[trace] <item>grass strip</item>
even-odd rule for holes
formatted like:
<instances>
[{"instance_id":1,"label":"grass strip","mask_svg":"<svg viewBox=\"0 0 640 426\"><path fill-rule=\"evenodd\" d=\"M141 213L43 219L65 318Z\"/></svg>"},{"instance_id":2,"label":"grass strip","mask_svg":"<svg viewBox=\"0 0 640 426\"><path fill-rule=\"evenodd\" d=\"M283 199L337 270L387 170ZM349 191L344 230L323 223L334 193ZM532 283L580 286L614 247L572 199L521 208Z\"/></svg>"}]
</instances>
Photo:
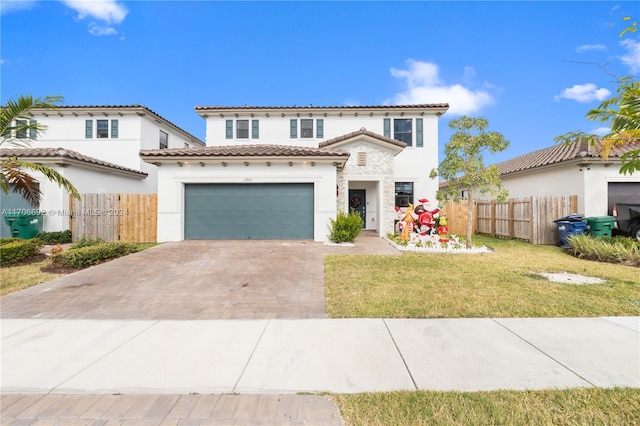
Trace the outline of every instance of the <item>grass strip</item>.
<instances>
[{"instance_id":1,"label":"grass strip","mask_svg":"<svg viewBox=\"0 0 640 426\"><path fill-rule=\"evenodd\" d=\"M452 425L636 425L640 424L640 389L624 388L607 389L593 388L579 388L562 390L462 392L405 391L378 393L368 393L331 396L337 405L346 424L350 426L366 425L368 426L387 425L401 426Z\"/></svg>"}]
</instances>

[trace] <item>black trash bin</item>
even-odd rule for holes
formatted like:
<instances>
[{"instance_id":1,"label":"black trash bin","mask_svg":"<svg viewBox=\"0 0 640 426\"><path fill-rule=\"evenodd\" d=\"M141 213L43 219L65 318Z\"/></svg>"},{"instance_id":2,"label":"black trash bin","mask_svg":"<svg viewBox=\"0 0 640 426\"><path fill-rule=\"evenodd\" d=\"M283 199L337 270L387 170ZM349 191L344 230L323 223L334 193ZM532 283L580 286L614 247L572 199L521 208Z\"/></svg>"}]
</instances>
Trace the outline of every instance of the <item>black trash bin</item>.
<instances>
[{"instance_id":1,"label":"black trash bin","mask_svg":"<svg viewBox=\"0 0 640 426\"><path fill-rule=\"evenodd\" d=\"M553 221L557 224L558 236L558 241L557 245L563 247L571 247L568 241L568 237L584 233L587 227L587 222L583 214L573 214Z\"/></svg>"}]
</instances>

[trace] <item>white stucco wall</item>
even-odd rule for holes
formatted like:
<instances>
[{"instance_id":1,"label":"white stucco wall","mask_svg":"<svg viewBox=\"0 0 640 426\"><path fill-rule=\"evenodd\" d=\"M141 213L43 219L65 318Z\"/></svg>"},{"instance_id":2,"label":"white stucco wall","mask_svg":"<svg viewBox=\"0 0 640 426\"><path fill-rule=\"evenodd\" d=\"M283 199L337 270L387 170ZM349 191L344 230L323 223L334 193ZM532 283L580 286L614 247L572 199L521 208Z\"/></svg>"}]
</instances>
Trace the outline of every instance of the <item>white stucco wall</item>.
<instances>
[{"instance_id":1,"label":"white stucco wall","mask_svg":"<svg viewBox=\"0 0 640 426\"><path fill-rule=\"evenodd\" d=\"M69 180L80 193L145 193L144 179L133 178L101 171L74 166L63 167L51 166ZM40 174L36 173L32 175L38 179L43 194L40 205L40 210L47 212L43 219L43 230L47 232L69 230L69 193L56 184L47 180Z\"/></svg>"},{"instance_id":2,"label":"white stucco wall","mask_svg":"<svg viewBox=\"0 0 640 426\"><path fill-rule=\"evenodd\" d=\"M587 217L594 216L602 216L607 215L608 195L608 182L640 182L640 172L630 176L618 174L619 165L615 164L608 166L594 162L589 168L585 167L581 169L575 163L538 169L515 175L502 176L503 185L509 190L509 198L519 198L533 196L563 196L578 195L578 213L584 213Z\"/></svg>"},{"instance_id":3,"label":"white stucco wall","mask_svg":"<svg viewBox=\"0 0 640 426\"><path fill-rule=\"evenodd\" d=\"M357 116L352 112L340 114L336 112L325 114L322 110L311 114L281 113L267 112L256 110L248 110L240 114L211 114L206 119L206 140L208 146L247 144L272 144L317 147L320 142L350 133L364 128L380 135L384 135L384 118L390 118L392 127L394 118L413 118L413 144L392 159L394 167L394 180L398 182L414 182L414 194L416 199L425 197L431 200L435 199L438 184L437 179L429 179L429 172L438 166L438 116L434 113L405 113L398 111L388 115L388 111L365 113L360 112ZM225 122L229 119L234 120L241 119L259 119L259 139L225 139ZM319 118L323 119L324 134L323 138L290 138L290 119L298 119L310 118L315 120ZM423 147L416 147L416 118L423 119ZM300 136L300 125L298 125L298 136Z\"/></svg>"},{"instance_id":4,"label":"white stucco wall","mask_svg":"<svg viewBox=\"0 0 640 426\"><path fill-rule=\"evenodd\" d=\"M220 164L206 164L204 168L196 164L185 164L182 168L175 164L162 164L158 169L158 242L184 240L184 186L190 183L314 183L314 241L325 241L329 232L330 219L336 216L336 200L335 196L336 180L335 167L331 164L316 163L314 166L297 163L291 166L273 161L271 167L263 164L251 163L248 167L243 164L230 163L225 167Z\"/></svg>"},{"instance_id":5,"label":"white stucco wall","mask_svg":"<svg viewBox=\"0 0 640 426\"><path fill-rule=\"evenodd\" d=\"M101 110L92 111L84 110L70 111L66 109L60 109L58 113L36 113L34 117L38 122L47 126L47 130L36 139L31 141L31 148L52 148L63 147L77 152L81 154L128 168L148 173L149 177L141 183L140 193L155 193L157 189L156 166L140 160L139 153L141 149L159 149L159 131L162 130L169 134L169 148L182 148L187 144L196 146L190 138L162 120L157 120L145 110L141 116L135 111L125 109ZM118 137L113 139L109 126L109 138L96 138L97 120L110 120L118 119ZM93 138L85 138L85 123L88 119L93 120ZM126 187L114 192L130 192ZM104 179L110 179L109 175ZM119 181L115 180L114 185Z\"/></svg>"}]
</instances>

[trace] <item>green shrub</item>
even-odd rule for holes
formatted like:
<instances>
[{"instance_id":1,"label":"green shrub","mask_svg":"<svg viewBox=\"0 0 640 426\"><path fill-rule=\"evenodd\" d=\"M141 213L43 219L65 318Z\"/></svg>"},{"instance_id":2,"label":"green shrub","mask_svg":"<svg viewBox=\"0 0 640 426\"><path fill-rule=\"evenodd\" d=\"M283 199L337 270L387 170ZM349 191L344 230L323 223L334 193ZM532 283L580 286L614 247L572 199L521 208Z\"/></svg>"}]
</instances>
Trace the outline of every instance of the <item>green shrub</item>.
<instances>
[{"instance_id":1,"label":"green shrub","mask_svg":"<svg viewBox=\"0 0 640 426\"><path fill-rule=\"evenodd\" d=\"M72 242L72 235L70 230L64 230L66 231L52 232L41 232L36 235L36 238L40 239L46 244L63 244Z\"/></svg>"},{"instance_id":2,"label":"green shrub","mask_svg":"<svg viewBox=\"0 0 640 426\"><path fill-rule=\"evenodd\" d=\"M336 243L349 242L353 242L362 230L363 222L361 216L353 211L348 214L343 211L339 211L335 220L331 218L331 232L329 236L330 240Z\"/></svg>"},{"instance_id":3,"label":"green shrub","mask_svg":"<svg viewBox=\"0 0 640 426\"><path fill-rule=\"evenodd\" d=\"M92 239L84 236L81 238L69 248L72 249L76 249L102 244L106 242L102 239L100 238Z\"/></svg>"},{"instance_id":4,"label":"green shrub","mask_svg":"<svg viewBox=\"0 0 640 426\"><path fill-rule=\"evenodd\" d=\"M42 241L35 239L23 240L19 239L15 239L15 241L0 245L0 265L8 265L19 262L32 256L38 254L39 250L43 245Z\"/></svg>"},{"instance_id":5,"label":"green shrub","mask_svg":"<svg viewBox=\"0 0 640 426\"><path fill-rule=\"evenodd\" d=\"M139 250L138 246L132 243L116 242L104 242L79 248L74 248L51 256L52 262L58 266L76 268L83 268L102 263L106 261L133 253Z\"/></svg>"},{"instance_id":6,"label":"green shrub","mask_svg":"<svg viewBox=\"0 0 640 426\"><path fill-rule=\"evenodd\" d=\"M10 237L8 238L0 238L0 246L3 245L11 243L17 241L22 241L22 238Z\"/></svg>"},{"instance_id":7,"label":"green shrub","mask_svg":"<svg viewBox=\"0 0 640 426\"><path fill-rule=\"evenodd\" d=\"M619 237L595 237L583 234L579 234L568 237L568 241L571 246L569 250L575 257L603 262L616 263L633 266L640 266L640 243L629 238Z\"/></svg>"}]
</instances>

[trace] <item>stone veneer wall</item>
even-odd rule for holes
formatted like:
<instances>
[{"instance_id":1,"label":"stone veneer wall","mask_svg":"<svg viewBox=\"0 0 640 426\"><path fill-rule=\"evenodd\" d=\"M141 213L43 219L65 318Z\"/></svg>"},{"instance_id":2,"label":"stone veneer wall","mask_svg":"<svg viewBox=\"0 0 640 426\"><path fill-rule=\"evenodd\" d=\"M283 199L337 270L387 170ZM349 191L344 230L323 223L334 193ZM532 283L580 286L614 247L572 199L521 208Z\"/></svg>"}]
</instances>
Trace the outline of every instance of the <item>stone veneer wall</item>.
<instances>
[{"instance_id":1,"label":"stone veneer wall","mask_svg":"<svg viewBox=\"0 0 640 426\"><path fill-rule=\"evenodd\" d=\"M381 237L394 230L394 221L397 217L394 209L395 205L395 193L394 162L395 152L361 139L340 147L342 149L348 150L351 154L343 169L337 172L338 193L337 202L337 211L343 210L347 200L349 186L347 181L352 180L356 181L370 179L378 182L379 197L383 199L382 205L380 233ZM358 152L366 152L366 166L358 166Z\"/></svg>"}]
</instances>

